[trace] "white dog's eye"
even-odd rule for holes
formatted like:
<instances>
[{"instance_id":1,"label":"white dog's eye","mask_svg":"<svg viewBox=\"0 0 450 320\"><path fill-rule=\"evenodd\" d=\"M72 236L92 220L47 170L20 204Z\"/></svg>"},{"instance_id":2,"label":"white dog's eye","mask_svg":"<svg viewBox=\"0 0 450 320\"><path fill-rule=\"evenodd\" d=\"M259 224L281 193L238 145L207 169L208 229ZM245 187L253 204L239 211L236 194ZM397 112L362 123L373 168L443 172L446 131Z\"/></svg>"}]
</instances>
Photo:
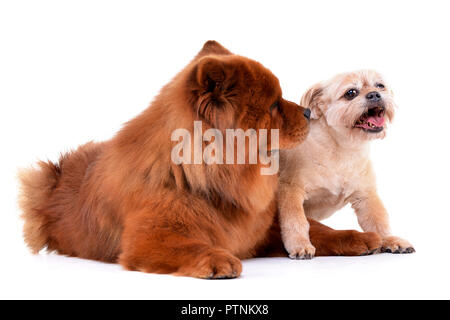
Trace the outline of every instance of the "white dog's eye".
<instances>
[{"instance_id":1,"label":"white dog's eye","mask_svg":"<svg viewBox=\"0 0 450 320\"><path fill-rule=\"evenodd\" d=\"M377 83L376 86L376 87L380 89L384 89L385 87L386 86L381 83Z\"/></svg>"},{"instance_id":2,"label":"white dog's eye","mask_svg":"<svg viewBox=\"0 0 450 320\"><path fill-rule=\"evenodd\" d=\"M358 97L359 91L356 89L351 89L347 91L344 95L344 96L346 99L351 100L355 98L357 95Z\"/></svg>"}]
</instances>

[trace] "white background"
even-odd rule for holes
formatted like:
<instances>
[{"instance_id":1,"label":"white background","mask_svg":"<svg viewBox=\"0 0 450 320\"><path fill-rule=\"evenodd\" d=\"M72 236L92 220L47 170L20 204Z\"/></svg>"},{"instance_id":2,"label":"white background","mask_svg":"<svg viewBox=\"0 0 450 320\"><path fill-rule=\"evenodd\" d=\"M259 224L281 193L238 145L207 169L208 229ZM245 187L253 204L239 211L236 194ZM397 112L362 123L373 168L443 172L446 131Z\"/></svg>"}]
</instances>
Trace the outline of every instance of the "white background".
<instances>
[{"instance_id":1,"label":"white background","mask_svg":"<svg viewBox=\"0 0 450 320\"><path fill-rule=\"evenodd\" d=\"M450 25L448 1L291 1L81 1L14 1L0 1L0 137L1 141L0 218L0 298L145 298L264 299L337 298L449 298L449 178L450 94L449 89ZM159 89L191 59L207 39L215 39L234 52L260 61L280 78L285 98L298 102L302 94L310 85L340 72L372 67L384 74L393 87L399 107L395 121L386 139L373 143L372 152L381 196L390 214L394 233L412 242L418 252L413 255L381 255L353 258L316 258L311 261L292 261L287 258L245 260L241 279L226 281L210 281L123 271L120 266L47 254L31 255L23 245L17 200L16 170L40 159L56 160L59 153L93 139L98 141L110 138L122 124L146 108ZM354 214L346 207L324 223L337 228L358 228Z\"/></svg>"}]
</instances>

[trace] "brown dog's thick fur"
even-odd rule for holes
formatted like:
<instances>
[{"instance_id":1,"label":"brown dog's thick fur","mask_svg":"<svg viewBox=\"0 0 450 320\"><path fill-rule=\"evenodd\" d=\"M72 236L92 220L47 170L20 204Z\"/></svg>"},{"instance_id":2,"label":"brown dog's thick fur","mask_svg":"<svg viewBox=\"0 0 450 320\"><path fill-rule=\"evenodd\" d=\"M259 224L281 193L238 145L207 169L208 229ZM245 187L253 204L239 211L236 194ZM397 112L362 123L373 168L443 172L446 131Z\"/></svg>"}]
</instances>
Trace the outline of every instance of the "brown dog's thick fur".
<instances>
[{"instance_id":1,"label":"brown dog's thick fur","mask_svg":"<svg viewBox=\"0 0 450 320\"><path fill-rule=\"evenodd\" d=\"M194 120L202 121L204 130L209 128L280 129L280 148L290 148L304 141L308 131L308 123L303 115L304 109L293 103L282 99L280 86L276 77L259 63L231 53L216 42L209 40L192 62L164 87L149 108L130 122L111 140L103 143L89 143L68 154L63 155L57 164L40 162L36 168L23 171L20 176L22 185L21 206L23 210L25 241L34 253L45 247L66 255L111 262L120 262L126 269L157 273L166 273L203 278L233 278L241 273L241 259L262 255L286 255L281 242L275 197L278 175L260 175L261 164L227 165L185 164L177 165L171 161L171 151L175 143L171 139L171 134L175 129L184 128L192 132ZM379 240L375 234L333 230L311 220L311 240L316 248L316 255L356 255L363 254L379 246ZM271 108L277 102L277 108Z\"/></svg>"}]
</instances>

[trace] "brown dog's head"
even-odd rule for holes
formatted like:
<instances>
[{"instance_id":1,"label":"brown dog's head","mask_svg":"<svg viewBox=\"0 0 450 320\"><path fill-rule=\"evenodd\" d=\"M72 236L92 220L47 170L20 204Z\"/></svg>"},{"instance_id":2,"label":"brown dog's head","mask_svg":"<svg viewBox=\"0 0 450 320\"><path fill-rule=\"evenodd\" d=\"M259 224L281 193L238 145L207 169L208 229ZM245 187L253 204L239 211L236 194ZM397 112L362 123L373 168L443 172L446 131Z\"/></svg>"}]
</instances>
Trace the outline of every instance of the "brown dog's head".
<instances>
[{"instance_id":1,"label":"brown dog's head","mask_svg":"<svg viewBox=\"0 0 450 320\"><path fill-rule=\"evenodd\" d=\"M280 149L290 148L302 142L308 133L308 122L309 112L295 103L283 99L278 79L267 69L259 63L244 57L232 54L215 41L208 41L192 63L192 67L189 72L187 92L195 118L204 121L211 127L223 131L227 129L256 129L279 129Z\"/></svg>"},{"instance_id":2,"label":"brown dog's head","mask_svg":"<svg viewBox=\"0 0 450 320\"><path fill-rule=\"evenodd\" d=\"M386 134L387 122L391 122L394 116L394 112L395 104L393 100L393 94L383 77L374 71L368 70L340 74L329 80L320 83L314 86L307 91L302 98L301 104L311 109L311 118L316 120L319 119L325 120L328 126L345 137L357 138L365 140L384 138Z\"/></svg>"}]
</instances>

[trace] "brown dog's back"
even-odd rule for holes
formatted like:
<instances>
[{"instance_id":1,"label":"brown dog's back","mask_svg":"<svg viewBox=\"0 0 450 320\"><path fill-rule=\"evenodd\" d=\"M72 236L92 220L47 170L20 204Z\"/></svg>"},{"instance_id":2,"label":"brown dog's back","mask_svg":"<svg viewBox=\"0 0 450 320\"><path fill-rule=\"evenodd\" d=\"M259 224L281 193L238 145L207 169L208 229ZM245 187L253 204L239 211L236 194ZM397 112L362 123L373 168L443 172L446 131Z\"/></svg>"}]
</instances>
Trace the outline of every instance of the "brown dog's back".
<instances>
[{"instance_id":1,"label":"brown dog's back","mask_svg":"<svg viewBox=\"0 0 450 320\"><path fill-rule=\"evenodd\" d=\"M27 244L34 253L46 247L51 251L56 250L62 254L106 261L115 261L118 254L118 244L120 240L120 232L114 232L120 228L120 224L113 227L107 222L116 215L95 215L94 210L101 206L103 210L107 210L108 206L104 199L95 195L95 189L100 187L93 174L98 159L102 154L104 143L91 143L81 146L76 150L62 155L57 164L50 162L38 162L38 168L23 169L19 175L22 187L20 198L20 204L25 222L24 229L24 236Z\"/></svg>"}]
</instances>

